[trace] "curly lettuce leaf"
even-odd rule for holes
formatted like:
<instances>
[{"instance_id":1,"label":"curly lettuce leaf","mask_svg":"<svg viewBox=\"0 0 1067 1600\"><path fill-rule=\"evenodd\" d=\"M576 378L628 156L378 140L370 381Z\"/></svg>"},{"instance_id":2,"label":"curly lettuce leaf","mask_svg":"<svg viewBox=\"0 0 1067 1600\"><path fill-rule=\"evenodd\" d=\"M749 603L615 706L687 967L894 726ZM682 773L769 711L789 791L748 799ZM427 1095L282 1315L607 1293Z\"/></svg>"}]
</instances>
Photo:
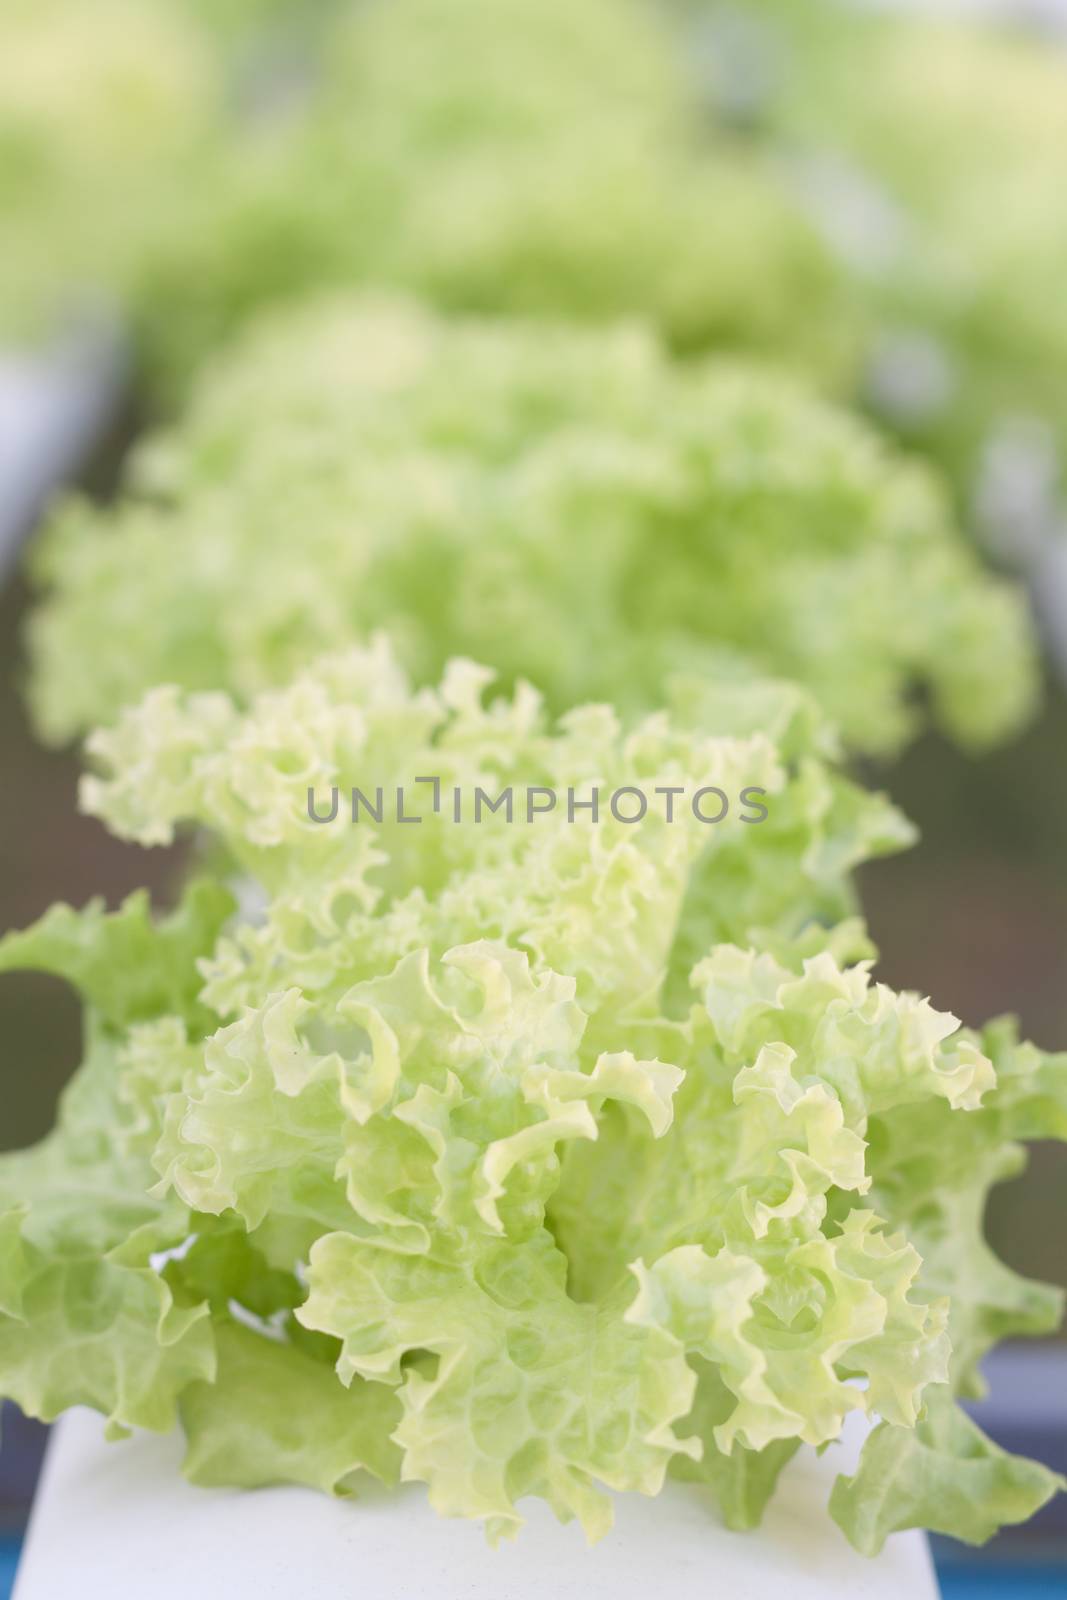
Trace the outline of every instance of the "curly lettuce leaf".
<instances>
[{"instance_id":1,"label":"curly lettuce leaf","mask_svg":"<svg viewBox=\"0 0 1067 1600\"><path fill-rule=\"evenodd\" d=\"M608 706L578 707L553 727L531 689L484 703L489 673L454 662L437 691L412 691L381 640L371 649L323 659L282 691L265 692L245 711L227 698L156 690L89 746L98 771L83 782L83 803L117 832L144 843L166 842L180 825L199 824L215 830L240 868L262 884L269 900L262 919L221 940L206 969L205 999L223 1014L260 1003L280 973L303 991L340 996L356 979L389 969L402 955L426 945L437 954L484 937L514 943L578 982L578 999L598 1018L656 995L666 975L675 987L695 945L771 932L791 941L817 920L836 920L854 911L851 868L910 841L910 828L882 796L868 796L835 770L819 720L796 690L771 686L755 697L746 684L690 707L684 722L653 715L626 731ZM767 820L746 825L735 804L720 824L700 823L684 797L668 822L666 788L691 796L708 784L736 797L746 785L766 789ZM417 827L398 823L388 807L380 824L348 824L348 791L369 786L390 799L402 786L409 815L424 816ZM637 823L619 822L607 808L613 791L636 785L649 796L647 814ZM511 787L518 820L493 812L470 821L476 788L494 799ZM531 825L520 820L530 786L554 790L558 804ZM339 818L324 827L308 822L308 790L325 806L338 788ZM594 785L601 791L600 816L568 811L568 791L586 801ZM413 781L429 773L439 778L441 812L432 815L433 788ZM463 795L465 824L451 821L454 791Z\"/></svg>"},{"instance_id":2,"label":"curly lettuce leaf","mask_svg":"<svg viewBox=\"0 0 1067 1600\"><path fill-rule=\"evenodd\" d=\"M774 1494L780 1474L801 1447L799 1438L775 1440L759 1450L751 1450L736 1440L728 1456L717 1449L703 1449L698 1460L680 1454L671 1460L670 1476L707 1486L726 1526L738 1532L757 1528ZM716 1365L690 1353L687 1360L698 1376L693 1408L685 1422L701 1440L713 1439L715 1429L727 1420L737 1401L723 1380Z\"/></svg>"},{"instance_id":3,"label":"curly lettuce leaf","mask_svg":"<svg viewBox=\"0 0 1067 1600\"><path fill-rule=\"evenodd\" d=\"M154 921L148 894L138 890L126 898L118 912L109 913L99 898L78 911L62 903L53 905L33 927L6 935L0 943L0 972L29 968L69 980L104 1023L116 1028L157 1020L161 1013L186 1019L192 1027L203 1027L211 1018L197 1000L202 983L195 960L211 947L234 906L233 896L220 884L203 878L190 881L176 910L164 919Z\"/></svg>"},{"instance_id":4,"label":"curly lettuce leaf","mask_svg":"<svg viewBox=\"0 0 1067 1600\"><path fill-rule=\"evenodd\" d=\"M178 1396L191 1381L213 1377L215 1357L206 1304L167 1282L153 1266L153 1256L179 1246L189 1232L189 1211L174 1198L152 1196L149 1155L159 1132L155 1101L145 1090L144 1029L166 1040L153 1062L156 1090L177 1085L188 1060L187 1022L179 1015L137 1021L173 1004L184 1007L191 1027L204 1015L196 1003L195 955L209 948L233 902L220 886L193 884L173 917L154 925L143 896L131 897L117 913L107 914L95 902L82 913L55 906L35 927L0 943L0 967L35 965L68 977L82 990L88 1007L85 1060L63 1095L56 1129L37 1147L0 1158L0 1388L30 1414L49 1420L71 1405L88 1404L103 1412L113 1433L136 1425L163 1431L174 1425Z\"/></svg>"},{"instance_id":5,"label":"curly lettuce leaf","mask_svg":"<svg viewBox=\"0 0 1067 1600\"><path fill-rule=\"evenodd\" d=\"M1020 1139L1067 1138L1067 1055L1043 1053L1019 1040L1012 1019L999 1019L977 1034L962 1034L963 1048L984 1054L995 1068L996 1082L964 1125L941 1107L900 1106L876 1116L871 1127L872 1168L878 1202L904 1221L924 1260L923 1277L931 1292L950 1297L954 1387L963 1397L980 1397L986 1390L978 1368L983 1357L1001 1338L1054 1332L1063 1316L1063 1291L1022 1277L998 1258L985 1239L983 1222L990 1187L1020 1172L1027 1158Z\"/></svg>"},{"instance_id":6,"label":"curly lettuce leaf","mask_svg":"<svg viewBox=\"0 0 1067 1600\"><path fill-rule=\"evenodd\" d=\"M399 1419L399 1407L392 1392L382 1386L358 1383L346 1394L338 1384L330 1363L227 1317L215 1325L217 1368L211 1380L190 1383L181 1396L179 1416L188 1443L182 1470L191 1482L207 1486L232 1485L249 1488L281 1483L303 1484L332 1494L357 1492L362 1474L369 1473L388 1485L397 1482L400 1456L391 1436Z\"/></svg>"},{"instance_id":7,"label":"curly lettuce leaf","mask_svg":"<svg viewBox=\"0 0 1067 1600\"><path fill-rule=\"evenodd\" d=\"M1039 1463L1011 1455L994 1444L953 1401L949 1389L939 1386L930 1390L924 1415L914 1429L882 1422L866 1440L855 1475L837 1479L830 1500L830 1513L861 1554L877 1555L889 1533L919 1526L975 1544L984 1544L1004 1523L1025 1522L1067 1483Z\"/></svg>"},{"instance_id":8,"label":"curly lettuce leaf","mask_svg":"<svg viewBox=\"0 0 1067 1600\"><path fill-rule=\"evenodd\" d=\"M178 1396L191 1380L213 1376L215 1353L204 1305L173 1291L152 1266L151 1255L180 1245L188 1230L188 1213L177 1203L148 1196L143 1157L125 1156L114 1125L120 1121L98 1081L115 1071L113 1052L105 1041L92 1042L86 1062L66 1095L59 1128L34 1150L6 1156L0 1162L0 1235L4 1242L0 1274L0 1389L28 1414L51 1420L73 1405L89 1405L105 1414L113 1436L135 1426L165 1431L174 1426Z\"/></svg>"},{"instance_id":9,"label":"curly lettuce leaf","mask_svg":"<svg viewBox=\"0 0 1067 1600\"><path fill-rule=\"evenodd\" d=\"M338 1371L346 1384L354 1372L399 1385L404 1417L394 1436L403 1451L402 1477L428 1483L431 1502L441 1513L484 1518L490 1538L513 1534L522 1523L515 1502L531 1493L547 1500L562 1521L578 1518L590 1539L611 1527L611 1502L595 1485L654 1494L661 1488L669 1460L683 1446L671 1428L688 1410L695 1381L683 1357L659 1331L638 1329L625 1321L618 1305L579 1305L566 1293L566 1263L544 1230L520 1246L487 1240L464 1261L420 1254L411 1260L345 1234L324 1236L313 1248L309 1276L311 1293L298 1315L305 1324L343 1339ZM405 1355L427 1351L434 1360L402 1366Z\"/></svg>"}]
</instances>

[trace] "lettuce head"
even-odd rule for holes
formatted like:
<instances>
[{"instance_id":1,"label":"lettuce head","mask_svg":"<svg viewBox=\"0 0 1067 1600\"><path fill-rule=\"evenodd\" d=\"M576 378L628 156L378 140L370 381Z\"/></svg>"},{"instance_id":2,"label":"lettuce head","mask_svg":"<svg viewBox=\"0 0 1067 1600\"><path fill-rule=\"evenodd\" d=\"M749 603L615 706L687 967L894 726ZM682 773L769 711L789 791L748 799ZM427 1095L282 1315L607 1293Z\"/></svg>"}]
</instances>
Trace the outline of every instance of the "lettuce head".
<instances>
[{"instance_id":1,"label":"lettuce head","mask_svg":"<svg viewBox=\"0 0 1067 1600\"><path fill-rule=\"evenodd\" d=\"M205 357L259 306L316 290L364 285L402 287L448 310L545 315L597 322L644 315L676 349L723 347L782 354L831 381L854 368L856 324L848 282L771 155L731 138L708 138L709 127L663 14L644 0L432 0L350 0L325 10L295 66L262 84L195 171L176 205L170 230L141 255L130 299L148 369L163 389L182 390Z\"/></svg>"},{"instance_id":2,"label":"lettuce head","mask_svg":"<svg viewBox=\"0 0 1067 1600\"><path fill-rule=\"evenodd\" d=\"M44 337L76 318L116 312L119 302L131 293L141 262L165 231L185 174L210 145L221 113L223 87L209 40L184 9L165 0L94 0L90 7L67 0L5 0L0 71L0 326L6 338Z\"/></svg>"},{"instance_id":3,"label":"lettuce head","mask_svg":"<svg viewBox=\"0 0 1067 1600\"><path fill-rule=\"evenodd\" d=\"M1060 1311L1055 1291L1022 1281L988 1252L980 1227L987 1187L1019 1163L1021 1138L1067 1135L1067 1061L1020 1044L1006 1024L975 1035L922 999L875 983L848 879L853 864L907 841L908 828L889 804L839 774L819 714L795 687L722 681L672 716L656 712L625 729L607 705L585 705L553 723L528 685L493 700L486 671L457 659L436 688L412 689L384 641L322 661L243 705L224 693L157 688L93 741L83 803L119 835L150 846L192 826L212 869L162 921L136 896L116 912L62 907L0 945L0 967L34 966L66 976L86 997L86 1056L46 1142L0 1163L0 1389L37 1416L85 1403L106 1414L111 1430L184 1428L187 1474L201 1484L293 1482L349 1493L365 1474L424 1482L438 1511L482 1520L491 1538L517 1530L522 1499L537 1495L596 1538L611 1524L610 1489L657 1494L669 1473L701 1481L732 1526L754 1524L796 1448L831 1446L852 1411L877 1419L857 1474L836 1484L829 1510L860 1549L875 1551L890 1530L922 1523L977 1540L1038 1507L1058 1484L1042 1467L1004 1455L967 1421L955 1398L975 1391L979 1358L1003 1332L1047 1329ZM763 819L707 819L689 800L709 791L761 794ZM479 789L498 803L477 821L468 809ZM594 792L629 802L591 811Z\"/></svg>"},{"instance_id":4,"label":"lettuce head","mask_svg":"<svg viewBox=\"0 0 1067 1600\"><path fill-rule=\"evenodd\" d=\"M673 363L653 335L635 324L602 330L528 321L445 318L403 300L340 297L267 318L207 371L179 425L139 447L129 493L116 507L67 506L34 558L46 595L31 628L33 706L44 736L62 740L108 719L156 683L226 689L242 699L289 676L311 657L388 626L417 681L432 682L456 652L491 661L507 687L528 676L560 711L590 698L610 700L629 715L661 704L669 687L728 672L781 675L808 685L855 750L882 755L897 751L923 723L924 697L937 721L966 746L985 746L1021 725L1034 702L1036 673L1022 596L984 572L958 531L934 479L884 445L870 428L772 370L720 361Z\"/></svg>"},{"instance_id":5,"label":"lettuce head","mask_svg":"<svg viewBox=\"0 0 1067 1600\"><path fill-rule=\"evenodd\" d=\"M838 0L747 0L728 11L709 0L676 0L683 56L700 63L705 101L720 130L734 121L738 78L750 85L748 134L767 158L777 150L863 304L867 400L909 440L950 468L962 501L973 509L1005 433L1027 422L1063 462L1067 445L1067 318L1058 289L1067 259L1067 225L1060 199L1067 174L1067 68L1061 51L1013 17L954 16L843 4Z\"/></svg>"}]
</instances>

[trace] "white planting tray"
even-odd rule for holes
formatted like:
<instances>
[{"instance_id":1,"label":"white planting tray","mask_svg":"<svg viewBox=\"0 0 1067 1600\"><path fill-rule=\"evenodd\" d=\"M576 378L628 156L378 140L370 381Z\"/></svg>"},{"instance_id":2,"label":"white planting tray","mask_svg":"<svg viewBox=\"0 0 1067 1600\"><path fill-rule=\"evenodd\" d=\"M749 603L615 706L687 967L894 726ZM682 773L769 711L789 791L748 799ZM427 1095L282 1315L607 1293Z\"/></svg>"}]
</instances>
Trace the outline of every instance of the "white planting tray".
<instances>
[{"instance_id":1,"label":"white planting tray","mask_svg":"<svg viewBox=\"0 0 1067 1600\"><path fill-rule=\"evenodd\" d=\"M895 1535L877 1561L853 1553L824 1510L830 1483L855 1449L835 1449L819 1460L809 1451L791 1463L760 1532L736 1535L721 1528L700 1489L671 1484L660 1498L618 1497L615 1530L590 1550L576 1525L561 1527L540 1502L522 1507L529 1519L515 1542L491 1550L479 1526L440 1518L428 1506L422 1486L411 1485L394 1494L370 1487L357 1501L337 1501L299 1488L243 1492L192 1488L179 1477L180 1439L143 1436L120 1444L104 1444L101 1419L85 1411L68 1415L54 1431L14 1593L20 1600L221 1600L651 1600L936 1600L938 1591L925 1539L917 1533Z\"/></svg>"}]
</instances>

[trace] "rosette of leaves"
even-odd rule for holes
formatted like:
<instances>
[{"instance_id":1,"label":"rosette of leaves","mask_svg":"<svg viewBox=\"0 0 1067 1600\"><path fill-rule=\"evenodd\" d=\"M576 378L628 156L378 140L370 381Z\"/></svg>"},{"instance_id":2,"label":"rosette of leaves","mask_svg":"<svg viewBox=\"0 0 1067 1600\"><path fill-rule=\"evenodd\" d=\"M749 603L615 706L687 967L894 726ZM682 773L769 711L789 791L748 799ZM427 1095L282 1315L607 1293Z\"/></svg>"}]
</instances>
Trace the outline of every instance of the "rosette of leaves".
<instances>
[{"instance_id":1,"label":"rosette of leaves","mask_svg":"<svg viewBox=\"0 0 1067 1600\"><path fill-rule=\"evenodd\" d=\"M521 1498L537 1494L596 1537L611 1523L607 1489L658 1493L668 1472L705 1481L732 1524L752 1524L796 1447L830 1445L854 1410L879 1418L856 1476L837 1485L829 1509L861 1550L916 1522L978 1540L1043 1503L1058 1480L988 1442L955 1405L996 1336L1050 1326L1058 1297L994 1261L980 1235L985 1189L1019 1162L1018 1138L1067 1134L1067 1062L1018 1044L1005 1026L976 1037L919 998L872 983L863 929L848 920L850 865L904 839L900 817L832 770L818 717L796 689L723 690L684 724L657 713L625 733L607 706L582 707L552 726L531 689L486 703L486 672L457 661L436 690L411 690L383 645L327 660L242 710L229 696L157 689L94 742L83 802L121 836L152 845L186 825L209 831L246 908L235 916L225 885L193 884L172 917L156 924L137 897L115 914L61 907L0 946L0 964L64 973L87 997L87 1055L45 1145L0 1163L0 1389L40 1416L81 1402L105 1412L113 1429L184 1427L189 1476L206 1483L300 1482L344 1493L366 1473L424 1481L439 1511L481 1519L492 1537L516 1530ZM500 810L456 823L445 797L478 789L663 792L763 790L766 821L702 823L691 806L649 805L637 822L557 805L527 823ZM307 793L404 788L415 822L311 821Z\"/></svg>"},{"instance_id":2,"label":"rosette of leaves","mask_svg":"<svg viewBox=\"0 0 1067 1600\"><path fill-rule=\"evenodd\" d=\"M957 532L936 482L886 447L870 428L772 371L717 362L673 364L650 334L633 325L604 331L542 323L443 318L401 301L343 299L303 305L257 326L203 378L180 425L140 447L126 499L103 510L79 503L64 509L34 559L46 595L32 624L33 704L44 736L62 740L108 718L155 683L227 689L242 697L288 676L315 653L389 626L417 679L430 682L454 652L490 661L507 684L527 675L558 709L602 697L631 712L660 704L667 684L757 669L808 684L855 750L891 754L922 725L924 693L935 719L962 743L980 748L1023 723L1034 701L1036 676L1023 598L985 573Z\"/></svg>"}]
</instances>

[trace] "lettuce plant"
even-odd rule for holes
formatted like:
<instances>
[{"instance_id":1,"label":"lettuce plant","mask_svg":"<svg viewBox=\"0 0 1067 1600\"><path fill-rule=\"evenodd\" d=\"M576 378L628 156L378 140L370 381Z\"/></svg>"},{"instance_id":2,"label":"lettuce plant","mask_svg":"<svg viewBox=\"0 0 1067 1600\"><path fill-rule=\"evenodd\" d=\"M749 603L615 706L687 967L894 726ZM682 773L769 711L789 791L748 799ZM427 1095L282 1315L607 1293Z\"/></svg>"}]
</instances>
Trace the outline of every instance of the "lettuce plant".
<instances>
[{"instance_id":1,"label":"lettuce plant","mask_svg":"<svg viewBox=\"0 0 1067 1600\"><path fill-rule=\"evenodd\" d=\"M0 207L4 220L0 267L0 326L8 337L47 332L56 321L104 305L113 312L178 194L178 174L201 148L219 113L220 86L208 41L180 7L157 0L97 0L89 7L63 0L5 0L0 61Z\"/></svg>"},{"instance_id":2,"label":"lettuce plant","mask_svg":"<svg viewBox=\"0 0 1067 1600\"><path fill-rule=\"evenodd\" d=\"M1018 1137L1067 1135L1067 1061L1018 1044L1007 1024L975 1036L919 998L872 983L863 929L850 919L849 867L907 837L897 813L834 772L820 720L801 692L772 684L717 687L676 719L656 713L624 733L609 707L585 706L550 725L530 688L486 704L487 672L459 660L435 690L411 690L382 644L325 660L242 709L228 695L158 688L93 741L83 802L121 836L151 845L192 824L211 838L216 878L192 883L172 917L154 923L141 896L114 913L61 907L0 946L0 967L35 966L67 976L86 996L86 1057L46 1143L0 1163L0 1388L38 1416L86 1403L106 1414L111 1432L183 1425L188 1475L200 1483L296 1482L347 1493L364 1472L425 1482L438 1511L481 1519L492 1538L516 1530L521 1499L536 1494L595 1537L610 1525L609 1489L658 1493L668 1472L704 1482L733 1526L754 1524L795 1448L832 1444L851 1411L878 1418L856 1476L838 1481L829 1510L861 1550L875 1551L889 1530L921 1523L976 1540L1035 1509L1057 1485L1042 1467L1004 1455L963 1416L954 1396L975 1391L977 1360L1002 1333L1050 1327L1059 1310L1056 1292L1013 1276L981 1240L986 1188L1019 1163ZM411 817L314 822L307 801L405 788ZM690 792L761 790L766 819L700 821ZM540 795L533 820L464 811L476 789ZM598 788L658 797L635 823L586 809ZM547 807L545 794L566 789L586 808Z\"/></svg>"},{"instance_id":3,"label":"lettuce plant","mask_svg":"<svg viewBox=\"0 0 1067 1600\"><path fill-rule=\"evenodd\" d=\"M942 404L895 418L907 434L946 463L969 499L1002 429L1021 418L1044 426L1063 461L1067 450L1067 318L1057 289L1067 257L1067 226L1059 200L1067 173L1067 63L1040 41L980 27L900 25L870 40L867 50L878 59L877 93L856 98L854 74L847 90L843 70L824 106L827 124L847 128L851 157L883 184L902 219L900 247L877 289L880 321L891 330L923 330L941 351L945 374Z\"/></svg>"},{"instance_id":4,"label":"lettuce plant","mask_svg":"<svg viewBox=\"0 0 1067 1600\"><path fill-rule=\"evenodd\" d=\"M774 161L727 138L706 149L706 128L665 19L645 0L403 0L340 4L288 92L264 95L255 115L238 118L177 209L170 232L144 255L132 298L147 359L159 383L179 386L231 328L264 302L329 286L386 285L410 289L449 309L547 314L597 321L641 313L681 348L715 344L786 353L828 375L850 366L854 340L846 280L796 198L781 184Z\"/></svg>"},{"instance_id":5,"label":"lettuce plant","mask_svg":"<svg viewBox=\"0 0 1067 1600\"><path fill-rule=\"evenodd\" d=\"M67 507L35 559L48 593L32 625L33 701L41 730L58 740L107 719L155 683L228 688L242 698L287 676L312 654L390 625L418 681L431 681L458 650L489 659L507 684L527 675L559 710L594 696L639 711L659 703L666 684L723 670L768 670L809 684L854 748L883 754L899 748L922 721L914 691L928 691L936 719L961 741L977 746L1005 735L1027 716L1036 680L1022 599L984 573L956 532L934 481L890 452L866 426L770 371L713 363L674 365L641 329L584 330L548 324L445 319L401 302L345 299L303 306L257 327L202 380L180 425L139 449L131 493L117 508Z\"/></svg>"},{"instance_id":6,"label":"lettuce plant","mask_svg":"<svg viewBox=\"0 0 1067 1600\"><path fill-rule=\"evenodd\" d=\"M597 320L639 311L683 347L716 343L785 352L827 374L849 365L853 345L846 279L769 160L726 139L705 152L699 107L662 17L644 0L492 0L375 0L371 5L313 0L284 7L277 1L100 0L91 17L72 0L11 0L0 72L0 193L5 213L0 322L13 332L41 331L101 300L130 319L140 360L158 393L172 398L227 331L263 303L324 286L385 282L417 289L447 307L534 311Z\"/></svg>"},{"instance_id":7,"label":"lettuce plant","mask_svg":"<svg viewBox=\"0 0 1067 1600\"><path fill-rule=\"evenodd\" d=\"M225 299L225 282L187 284L170 308L152 297L153 263L190 251L201 230L222 224L213 202L222 174L234 208L225 227L237 231L243 203L250 212L268 197L256 143L261 129L286 124L296 88L314 81L319 32L334 8L331 0L93 0L5 0L0 68L0 211L4 217L0 261L0 333L6 339L43 341L88 318L120 316L131 326L140 361L149 363L156 343L155 317L181 316L190 364L205 351L206 338L198 341L204 303ZM260 259L264 294L278 282ZM279 242L260 233L257 244L264 253Z\"/></svg>"},{"instance_id":8,"label":"lettuce plant","mask_svg":"<svg viewBox=\"0 0 1067 1600\"><path fill-rule=\"evenodd\" d=\"M866 308L868 354L873 370L868 396L903 433L949 466L968 501L988 447L1004 423L1024 417L1042 421L1062 451L1065 442L1067 322L1058 293L1067 247L1061 197L1067 142L1067 71L1061 53L1023 30L981 21L893 15L831 1L749 0L732 10L733 32L724 27L724 10L706 0L679 0L692 26L684 32L683 54L692 59L694 42L703 40L707 91L723 122L731 117L732 77L745 66L760 90L749 127L764 150L782 149L833 238ZM893 376L911 349L914 372L929 371L926 383Z\"/></svg>"}]
</instances>

